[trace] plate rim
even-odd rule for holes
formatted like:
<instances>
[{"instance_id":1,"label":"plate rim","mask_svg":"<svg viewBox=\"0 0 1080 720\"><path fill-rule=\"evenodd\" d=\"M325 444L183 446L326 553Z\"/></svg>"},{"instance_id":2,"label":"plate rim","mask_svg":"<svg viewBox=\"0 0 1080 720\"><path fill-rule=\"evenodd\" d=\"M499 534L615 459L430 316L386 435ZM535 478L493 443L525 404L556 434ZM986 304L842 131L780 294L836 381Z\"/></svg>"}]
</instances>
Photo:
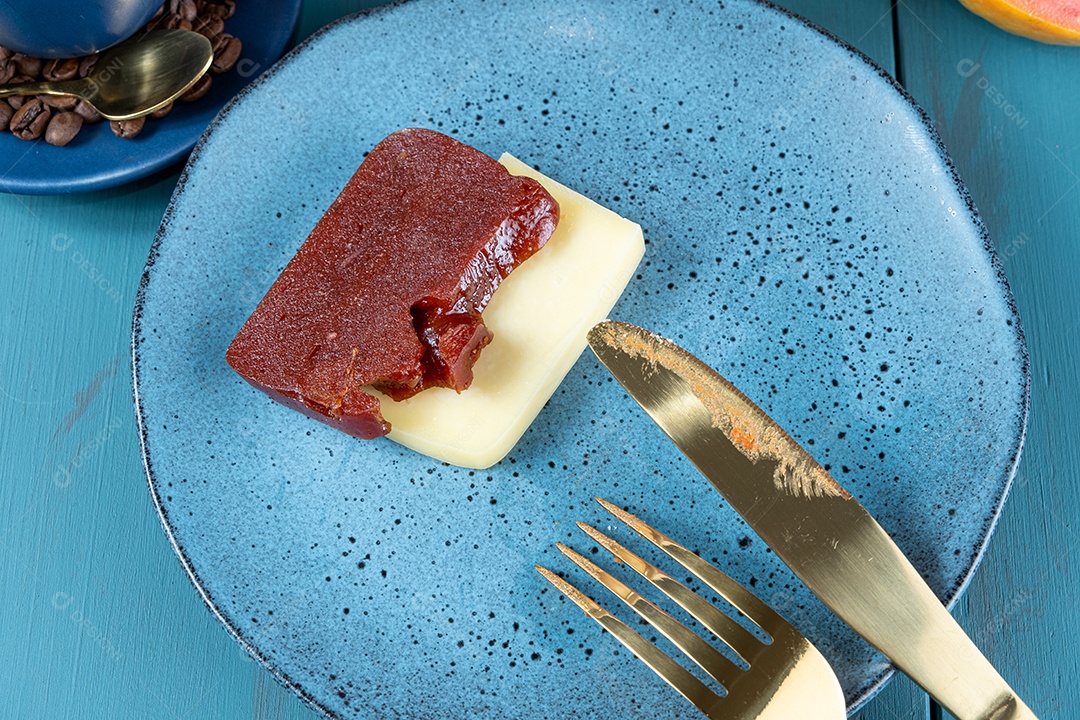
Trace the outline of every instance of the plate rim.
<instances>
[{"instance_id":1,"label":"plate rim","mask_svg":"<svg viewBox=\"0 0 1080 720\"><path fill-rule=\"evenodd\" d=\"M227 117L235 106L336 27L395 10L416 0L394 0L388 3L346 15L320 28L284 55L265 72L244 87L218 112L195 144L182 171L151 246L138 288L133 309L131 345L133 402L141 456L150 494L166 536L188 577L206 606L231 636L281 684L295 693L304 703L327 718L341 718L286 673L276 666L252 643L248 641L204 588L197 572L173 534L168 512L159 494L148 446L139 386L139 349L143 307L153 268L160 253L160 246L191 173L211 136ZM1030 356L1017 304L992 238L932 119L909 92L885 69L860 49L814 22L770 0L743 0L802 24L856 59L866 64L918 117L931 142L932 149L959 195L978 235L1012 320L1012 338L1019 355L1022 386L1016 433L1010 449L1011 460L987 517L981 518L981 539L972 549L966 561L967 568L946 593L945 606L951 610L966 590L981 563L999 520L1017 472L1028 427L1031 389ZM887 658L887 667L858 691L847 707L848 715L856 712L881 691L898 670Z\"/></svg>"},{"instance_id":2,"label":"plate rim","mask_svg":"<svg viewBox=\"0 0 1080 720\"><path fill-rule=\"evenodd\" d=\"M0 193L32 196L69 195L107 189L123 185L145 177L176 164L193 151L224 109L230 106L233 100L267 73L269 69L245 85L209 118L209 122L196 137L187 137L182 142L167 147L161 152L139 157L135 162L120 164L65 180L58 181L52 178L18 176L13 179L8 175L43 138L31 142L24 153L0 178ZM281 47L271 53L272 67L291 40L295 36L299 23L303 0L283 0L288 3L283 25L287 28Z\"/></svg>"}]
</instances>

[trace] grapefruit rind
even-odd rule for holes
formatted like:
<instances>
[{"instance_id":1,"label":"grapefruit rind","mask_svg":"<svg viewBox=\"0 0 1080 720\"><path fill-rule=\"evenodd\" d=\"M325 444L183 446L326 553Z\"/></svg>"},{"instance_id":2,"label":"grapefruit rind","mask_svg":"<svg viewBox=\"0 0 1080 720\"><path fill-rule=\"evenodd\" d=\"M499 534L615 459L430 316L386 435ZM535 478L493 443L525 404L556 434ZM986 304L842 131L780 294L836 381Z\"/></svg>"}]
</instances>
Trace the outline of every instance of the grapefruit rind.
<instances>
[{"instance_id":1,"label":"grapefruit rind","mask_svg":"<svg viewBox=\"0 0 1080 720\"><path fill-rule=\"evenodd\" d=\"M1008 32L1046 43L1065 45L1080 45L1080 8L1074 7L1075 3L1064 3L1056 14L1053 9L1041 10L1030 6L1050 3L1027 2L1017 3L1004 0L959 0L966 8ZM1053 17L1053 15L1067 15L1070 9L1074 17ZM1073 26L1061 24L1073 20ZM1028 7L1018 7L1019 3Z\"/></svg>"}]
</instances>

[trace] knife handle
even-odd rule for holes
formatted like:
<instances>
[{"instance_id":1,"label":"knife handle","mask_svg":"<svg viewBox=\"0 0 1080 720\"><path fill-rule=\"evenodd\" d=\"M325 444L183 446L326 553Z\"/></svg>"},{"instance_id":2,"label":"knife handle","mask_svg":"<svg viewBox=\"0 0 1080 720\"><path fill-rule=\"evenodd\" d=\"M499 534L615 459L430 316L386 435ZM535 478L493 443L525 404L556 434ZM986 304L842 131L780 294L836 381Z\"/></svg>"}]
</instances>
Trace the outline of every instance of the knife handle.
<instances>
[{"instance_id":1,"label":"knife handle","mask_svg":"<svg viewBox=\"0 0 1080 720\"><path fill-rule=\"evenodd\" d=\"M829 507L846 511L846 525L829 554L818 559L816 585L810 588L852 628L870 642L959 720L1039 720L1004 680L881 527L850 497L816 508L828 513ZM853 568L859 568L863 579L853 582ZM839 527L845 515L836 515L832 527Z\"/></svg>"},{"instance_id":2,"label":"knife handle","mask_svg":"<svg viewBox=\"0 0 1080 720\"><path fill-rule=\"evenodd\" d=\"M871 643L959 720L1038 720L978 648L883 529L869 515L854 498L816 501L814 509L819 516L830 520L824 533L829 532L831 552L818 556L808 583L813 591L853 629ZM775 505L790 501L780 498ZM805 574L808 564L799 567Z\"/></svg>"}]
</instances>

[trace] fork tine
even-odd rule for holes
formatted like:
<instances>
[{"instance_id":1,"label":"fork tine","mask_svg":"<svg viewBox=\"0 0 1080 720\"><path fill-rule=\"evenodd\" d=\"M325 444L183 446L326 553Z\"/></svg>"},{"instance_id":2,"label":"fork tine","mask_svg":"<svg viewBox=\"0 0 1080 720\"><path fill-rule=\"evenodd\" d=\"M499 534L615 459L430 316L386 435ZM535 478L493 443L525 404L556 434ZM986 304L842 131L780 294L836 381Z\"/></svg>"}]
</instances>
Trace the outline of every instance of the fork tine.
<instances>
[{"instance_id":1,"label":"fork tine","mask_svg":"<svg viewBox=\"0 0 1080 720\"><path fill-rule=\"evenodd\" d=\"M548 581L598 623L673 688L705 714L714 720L721 719L721 706L723 699L645 638L592 600L578 589L543 566L535 565L535 569Z\"/></svg>"},{"instance_id":2,"label":"fork tine","mask_svg":"<svg viewBox=\"0 0 1080 720\"><path fill-rule=\"evenodd\" d=\"M597 501L609 512L659 548L730 603L767 634L772 637L780 630L791 628L790 624L763 602L731 578L669 537L651 527L632 514L597 496Z\"/></svg>"},{"instance_id":3,"label":"fork tine","mask_svg":"<svg viewBox=\"0 0 1080 720\"><path fill-rule=\"evenodd\" d=\"M589 560L562 543L556 543L556 547L567 557L603 585L654 627L707 673L725 687L730 687L744 671L676 619Z\"/></svg>"},{"instance_id":4,"label":"fork tine","mask_svg":"<svg viewBox=\"0 0 1080 720\"><path fill-rule=\"evenodd\" d=\"M749 631L684 585L598 530L578 520L577 525L596 542L607 550L618 560L627 565L658 588L727 645L748 665L756 653L765 646Z\"/></svg>"}]
</instances>

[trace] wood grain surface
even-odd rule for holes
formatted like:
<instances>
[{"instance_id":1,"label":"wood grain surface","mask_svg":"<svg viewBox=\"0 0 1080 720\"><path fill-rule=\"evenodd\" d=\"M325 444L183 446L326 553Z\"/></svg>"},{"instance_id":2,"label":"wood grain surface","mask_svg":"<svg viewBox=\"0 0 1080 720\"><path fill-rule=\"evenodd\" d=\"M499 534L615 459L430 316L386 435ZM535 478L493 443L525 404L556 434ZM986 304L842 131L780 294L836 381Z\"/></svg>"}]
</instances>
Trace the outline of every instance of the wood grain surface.
<instances>
[{"instance_id":1,"label":"wood grain surface","mask_svg":"<svg viewBox=\"0 0 1080 720\"><path fill-rule=\"evenodd\" d=\"M145 486L132 412L129 354L131 308L147 252L178 176L176 168L118 189L67 197L0 196L0 675L0 718L312 718L316 715L246 655L209 613L182 571L162 531ZM785 0L784 4L859 48L899 78L933 118L992 233L1024 321L1032 361L1033 395L1027 443L1014 487L985 561L955 612L972 637L1042 718L1070 718L1080 706L1080 644L1073 626L1079 603L1077 590L1079 439L1080 284L1074 278L1080 267L1080 98L1075 89L1080 70L1080 48L1053 47L1010 36L973 16L953 0ZM915 685L899 676L857 716L862 720L924 719L944 716ZM368 0L309 0L304 7L299 38L344 14L378 3Z\"/></svg>"}]
</instances>

